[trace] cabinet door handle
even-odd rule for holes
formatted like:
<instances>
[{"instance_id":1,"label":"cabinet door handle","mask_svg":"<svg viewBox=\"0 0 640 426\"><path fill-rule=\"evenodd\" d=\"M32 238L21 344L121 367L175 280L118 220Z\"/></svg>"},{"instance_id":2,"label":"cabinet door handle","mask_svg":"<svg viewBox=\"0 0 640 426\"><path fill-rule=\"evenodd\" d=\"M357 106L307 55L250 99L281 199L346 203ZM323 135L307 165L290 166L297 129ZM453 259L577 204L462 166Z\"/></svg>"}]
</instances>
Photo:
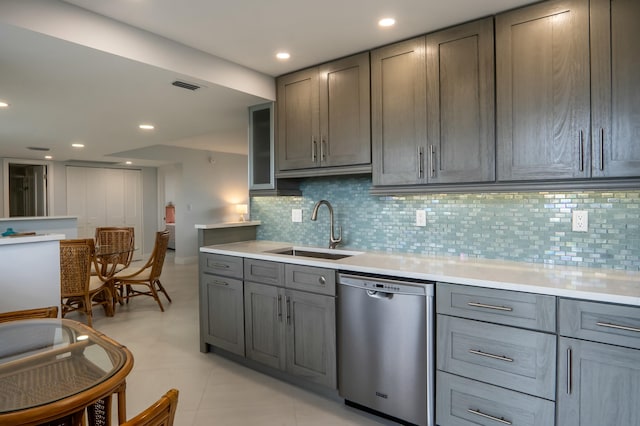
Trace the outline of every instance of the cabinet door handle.
<instances>
[{"instance_id":1,"label":"cabinet door handle","mask_svg":"<svg viewBox=\"0 0 640 426\"><path fill-rule=\"evenodd\" d=\"M604 128L601 128L600 131L600 170L604 170L604 144L605 132Z\"/></svg>"},{"instance_id":2,"label":"cabinet door handle","mask_svg":"<svg viewBox=\"0 0 640 426\"><path fill-rule=\"evenodd\" d=\"M567 394L571 396L572 390L572 349L568 347L567 352L567 363L566 367L567 371Z\"/></svg>"},{"instance_id":3,"label":"cabinet door handle","mask_svg":"<svg viewBox=\"0 0 640 426\"><path fill-rule=\"evenodd\" d=\"M282 308L281 304L282 300L282 296L278 294L277 299L277 315L280 322L282 322Z\"/></svg>"},{"instance_id":4,"label":"cabinet door handle","mask_svg":"<svg viewBox=\"0 0 640 426\"><path fill-rule=\"evenodd\" d=\"M472 414L497 422L507 425L512 425L512 422L509 421L504 419L504 417L500 418L483 413L479 410L468 409L467 411Z\"/></svg>"},{"instance_id":5,"label":"cabinet door handle","mask_svg":"<svg viewBox=\"0 0 640 426\"><path fill-rule=\"evenodd\" d=\"M430 170L430 177L434 177L435 175L435 165L434 161L435 153L435 149L434 145L431 145L430 148L429 166Z\"/></svg>"},{"instance_id":6,"label":"cabinet door handle","mask_svg":"<svg viewBox=\"0 0 640 426\"><path fill-rule=\"evenodd\" d=\"M509 312L513 311L513 308L509 307L492 305L485 304L477 302L467 302L468 306L483 308L502 311L506 311Z\"/></svg>"},{"instance_id":7,"label":"cabinet door handle","mask_svg":"<svg viewBox=\"0 0 640 426\"><path fill-rule=\"evenodd\" d=\"M579 169L580 171L584 171L584 134L583 130L580 130L579 135L579 159L580 165Z\"/></svg>"},{"instance_id":8,"label":"cabinet door handle","mask_svg":"<svg viewBox=\"0 0 640 426\"><path fill-rule=\"evenodd\" d=\"M418 147L417 150L418 171L418 179L422 179L424 174L423 163L423 155L424 155L422 147Z\"/></svg>"},{"instance_id":9,"label":"cabinet door handle","mask_svg":"<svg viewBox=\"0 0 640 426\"><path fill-rule=\"evenodd\" d=\"M492 353L488 353L478 350L471 349L470 348L469 353L489 358L507 362L511 362L515 361L511 358L505 356L490 354Z\"/></svg>"},{"instance_id":10,"label":"cabinet door handle","mask_svg":"<svg viewBox=\"0 0 640 426\"><path fill-rule=\"evenodd\" d=\"M321 157L321 162L327 161L326 160L326 152L327 144L325 138L322 138L320 147Z\"/></svg>"},{"instance_id":11,"label":"cabinet door handle","mask_svg":"<svg viewBox=\"0 0 640 426\"><path fill-rule=\"evenodd\" d=\"M222 286L228 286L229 284L228 282L220 280L213 280L211 283L215 285Z\"/></svg>"},{"instance_id":12,"label":"cabinet door handle","mask_svg":"<svg viewBox=\"0 0 640 426\"><path fill-rule=\"evenodd\" d=\"M291 312L290 299L287 295L285 298L286 302L286 316L287 324L291 324Z\"/></svg>"},{"instance_id":13,"label":"cabinet door handle","mask_svg":"<svg viewBox=\"0 0 640 426\"><path fill-rule=\"evenodd\" d=\"M313 136L311 139L311 159L313 163L316 163L317 159L317 142Z\"/></svg>"},{"instance_id":14,"label":"cabinet door handle","mask_svg":"<svg viewBox=\"0 0 640 426\"><path fill-rule=\"evenodd\" d=\"M600 322L596 322L596 325L603 327L616 329L635 332L639 332L640 334L640 328L633 327L620 325L609 323Z\"/></svg>"}]
</instances>

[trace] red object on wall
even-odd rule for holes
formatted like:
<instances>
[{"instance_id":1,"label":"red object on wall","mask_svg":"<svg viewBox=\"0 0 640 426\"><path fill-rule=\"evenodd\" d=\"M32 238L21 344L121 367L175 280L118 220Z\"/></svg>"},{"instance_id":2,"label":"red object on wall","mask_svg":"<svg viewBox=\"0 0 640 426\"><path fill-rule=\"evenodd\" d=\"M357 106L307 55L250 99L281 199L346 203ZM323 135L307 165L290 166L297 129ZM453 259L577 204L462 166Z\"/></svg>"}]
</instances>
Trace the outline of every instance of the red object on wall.
<instances>
[{"instance_id":1,"label":"red object on wall","mask_svg":"<svg viewBox=\"0 0 640 426\"><path fill-rule=\"evenodd\" d=\"M166 206L165 211L165 222L168 223L175 223L175 206L171 203L170 203Z\"/></svg>"}]
</instances>

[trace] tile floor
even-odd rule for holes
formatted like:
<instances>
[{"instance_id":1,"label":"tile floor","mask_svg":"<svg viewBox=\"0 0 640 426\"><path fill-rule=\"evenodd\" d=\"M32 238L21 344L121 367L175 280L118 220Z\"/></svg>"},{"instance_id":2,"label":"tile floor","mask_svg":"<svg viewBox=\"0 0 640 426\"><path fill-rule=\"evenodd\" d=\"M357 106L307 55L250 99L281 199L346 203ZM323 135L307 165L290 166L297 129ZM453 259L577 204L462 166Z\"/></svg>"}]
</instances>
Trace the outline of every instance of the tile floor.
<instances>
[{"instance_id":1,"label":"tile floor","mask_svg":"<svg viewBox=\"0 0 640 426\"><path fill-rule=\"evenodd\" d=\"M212 353L204 354L199 352L198 299L197 265L175 265L170 251L162 276L162 281L173 301L172 305L162 299L166 309L163 314L151 298L141 297L132 300L128 306L119 306L113 318L106 318L99 307L94 314L94 327L129 348L135 357L134 367L127 380L127 413L130 418L151 404L172 387L179 389L180 394L175 426L238 425L328 426L351 425L384 425L395 424L350 408L343 404L312 393L244 367ZM69 318L83 320L70 314Z\"/></svg>"}]
</instances>

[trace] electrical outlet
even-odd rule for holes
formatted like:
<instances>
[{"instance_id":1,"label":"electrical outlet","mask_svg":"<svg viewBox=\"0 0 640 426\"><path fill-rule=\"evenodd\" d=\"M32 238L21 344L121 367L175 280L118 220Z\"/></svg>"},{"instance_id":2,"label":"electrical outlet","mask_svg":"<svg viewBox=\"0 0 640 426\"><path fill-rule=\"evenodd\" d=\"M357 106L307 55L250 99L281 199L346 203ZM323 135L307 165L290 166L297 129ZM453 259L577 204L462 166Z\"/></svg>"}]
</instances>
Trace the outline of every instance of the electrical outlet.
<instances>
[{"instance_id":1,"label":"electrical outlet","mask_svg":"<svg viewBox=\"0 0 640 426\"><path fill-rule=\"evenodd\" d=\"M296 222L298 223L303 221L302 218L302 209L292 209L292 222Z\"/></svg>"},{"instance_id":2,"label":"electrical outlet","mask_svg":"<svg viewBox=\"0 0 640 426\"><path fill-rule=\"evenodd\" d=\"M577 232L588 232L588 211L572 211L572 231Z\"/></svg>"},{"instance_id":3,"label":"electrical outlet","mask_svg":"<svg viewBox=\"0 0 640 426\"><path fill-rule=\"evenodd\" d=\"M426 225L426 211L424 210L416 210L416 220L415 225L419 227L425 227Z\"/></svg>"}]
</instances>

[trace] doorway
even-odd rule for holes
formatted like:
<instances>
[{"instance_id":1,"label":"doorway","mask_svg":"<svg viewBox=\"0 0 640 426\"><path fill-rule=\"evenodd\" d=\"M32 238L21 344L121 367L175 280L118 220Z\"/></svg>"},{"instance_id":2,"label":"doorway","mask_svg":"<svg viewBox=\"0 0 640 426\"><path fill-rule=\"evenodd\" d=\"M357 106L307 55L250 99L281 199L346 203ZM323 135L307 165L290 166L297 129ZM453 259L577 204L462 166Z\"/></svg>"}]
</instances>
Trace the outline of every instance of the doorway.
<instances>
[{"instance_id":1,"label":"doorway","mask_svg":"<svg viewBox=\"0 0 640 426\"><path fill-rule=\"evenodd\" d=\"M33 217L48 216L48 201L47 197L48 191L47 184L47 165L41 164L8 163L8 191L9 217Z\"/></svg>"}]
</instances>

